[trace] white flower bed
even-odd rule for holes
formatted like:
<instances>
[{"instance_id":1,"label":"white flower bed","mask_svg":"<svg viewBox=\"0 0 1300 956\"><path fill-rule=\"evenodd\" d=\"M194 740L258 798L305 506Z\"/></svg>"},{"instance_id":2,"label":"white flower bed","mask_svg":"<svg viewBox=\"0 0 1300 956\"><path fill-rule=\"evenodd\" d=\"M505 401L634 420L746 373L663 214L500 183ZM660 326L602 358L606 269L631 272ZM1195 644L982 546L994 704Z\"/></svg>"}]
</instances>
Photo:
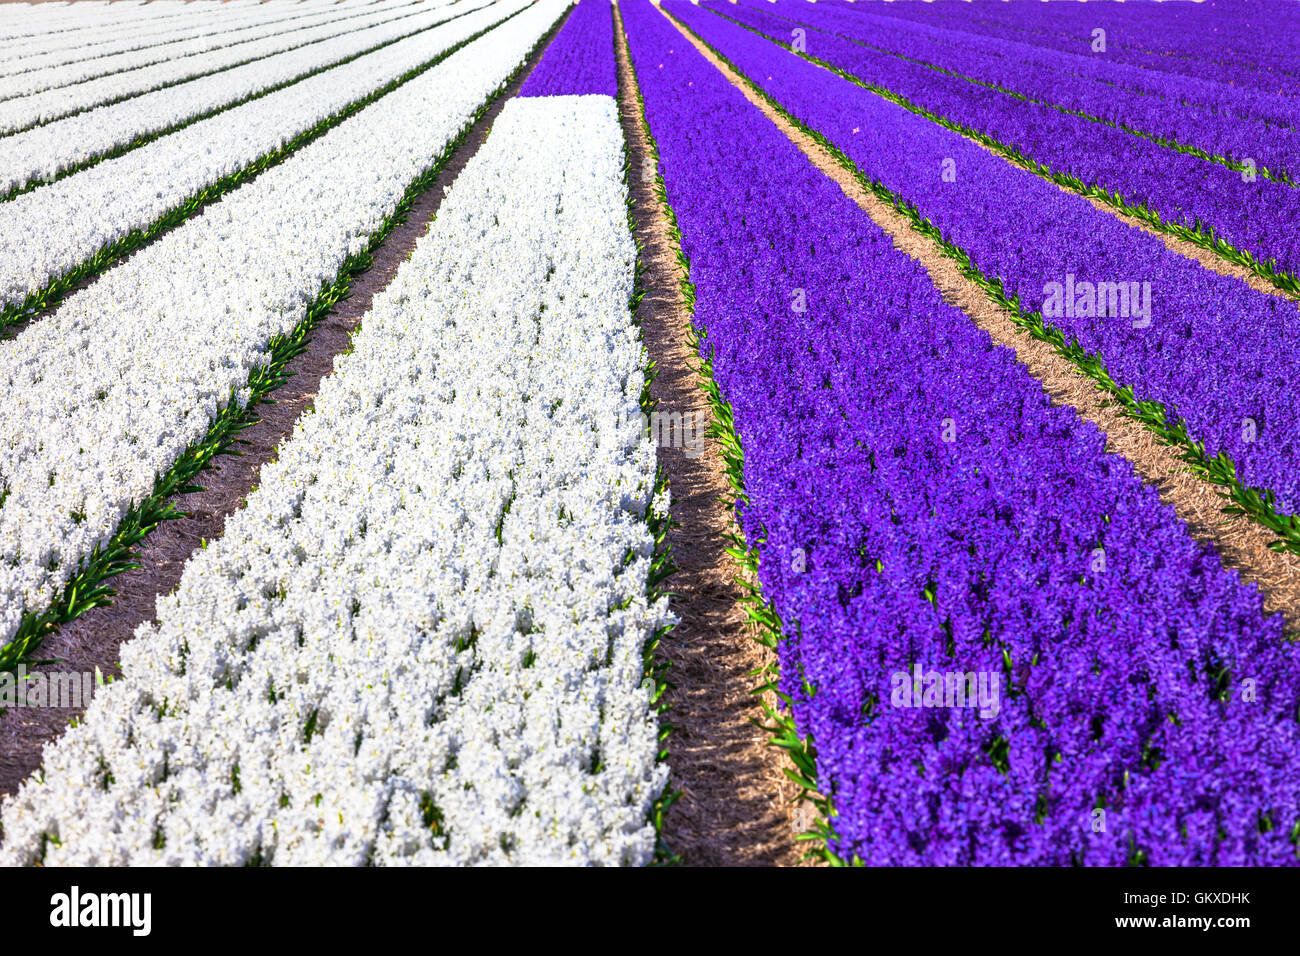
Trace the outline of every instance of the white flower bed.
<instances>
[{"instance_id":1,"label":"white flower bed","mask_svg":"<svg viewBox=\"0 0 1300 956\"><path fill-rule=\"evenodd\" d=\"M84 0L80 3L36 3L10 4L0 28L0 38L13 43L26 43L40 35L52 39L63 39L80 33L90 38L100 31L119 30L126 26L164 21L194 13L197 9L214 9L214 4L197 3L187 10L187 5L174 0L146 5L146 0L133 0L129 3L109 3L105 0Z\"/></svg>"},{"instance_id":2,"label":"white flower bed","mask_svg":"<svg viewBox=\"0 0 1300 956\"><path fill-rule=\"evenodd\" d=\"M151 223L201 190L284 145L305 130L525 6L529 0L505 0L208 119L0 205L0 305L22 302L26 296L94 256L101 248ZM0 189L9 188L24 169L29 176L42 161L40 145L48 126L0 142ZM94 142L94 133L88 131L82 142ZM68 148L77 140L65 137Z\"/></svg>"},{"instance_id":3,"label":"white flower bed","mask_svg":"<svg viewBox=\"0 0 1300 956\"><path fill-rule=\"evenodd\" d=\"M79 560L109 541L124 513L149 494L156 476L168 470L183 450L200 439L233 392L245 387L251 368L266 364L268 340L296 328L323 285L335 278L347 256L361 252L412 181L432 163L563 11L566 0L543 0L338 126L325 136L131 257L0 348L0 491L9 495L0 509L0 644L11 640L23 612L42 612L70 579Z\"/></svg>"},{"instance_id":4,"label":"white flower bed","mask_svg":"<svg viewBox=\"0 0 1300 956\"><path fill-rule=\"evenodd\" d=\"M24 40L33 37L46 35L55 36L77 31L111 29L132 23L151 22L192 12L197 8L208 9L216 7L216 0L197 0L192 5L179 0L160 0L146 4L146 0L122 0L110 3L105 0L83 0L76 3L45 2L26 4L9 4L4 22L0 24L0 39ZM231 5L246 6L250 0L234 0Z\"/></svg>"},{"instance_id":5,"label":"white flower bed","mask_svg":"<svg viewBox=\"0 0 1300 956\"><path fill-rule=\"evenodd\" d=\"M179 14L147 17L133 22L126 21L102 25L92 30L73 30L12 39L0 53L0 66L7 68L15 61L36 57L80 54L84 56L109 55L137 47L195 38L222 30L237 30L252 26L283 22L296 17L317 16L331 6L338 10L359 8L355 0L346 0L341 4L331 4L329 0L305 0L301 5L279 2L242 6L225 13L223 27L221 5L195 5L193 10Z\"/></svg>"},{"instance_id":6,"label":"white flower bed","mask_svg":"<svg viewBox=\"0 0 1300 956\"><path fill-rule=\"evenodd\" d=\"M646 588L653 544L645 522L654 487L654 449L634 416L643 382L643 352L627 311L636 251L627 229L621 132L612 98L589 96L514 100L445 198L433 228L365 318L353 351L323 383L315 404L220 539L190 560L177 593L159 601L159 619L123 648L124 678L99 691L83 722L46 750L44 783L29 781L4 808L2 864L61 864L425 864L646 863L653 857L654 833L646 814L665 784L641 648L667 619L666 598L648 606Z\"/></svg>"},{"instance_id":7,"label":"white flower bed","mask_svg":"<svg viewBox=\"0 0 1300 956\"><path fill-rule=\"evenodd\" d=\"M419 32L486 4L490 0L464 0L455 6L433 5L422 12L392 20L397 14L390 12L377 24L334 36L322 30L327 39L300 48L296 47L247 64L91 110L0 139L0 189L51 178L58 173L137 139L322 69L377 46ZM0 118L13 113L17 124L25 118L5 109L26 100L0 105Z\"/></svg>"},{"instance_id":8,"label":"white flower bed","mask_svg":"<svg viewBox=\"0 0 1300 956\"><path fill-rule=\"evenodd\" d=\"M134 65L141 65L241 42L251 37L293 29L297 23L309 25L333 14L334 19L355 9L314 0L295 11L292 7L256 8L229 12L207 9L181 17L160 19L117 29L95 31L93 35L62 38L38 38L7 44L0 58L0 77L92 59L115 60L117 56L137 52L144 58Z\"/></svg>"},{"instance_id":9,"label":"white flower bed","mask_svg":"<svg viewBox=\"0 0 1300 956\"><path fill-rule=\"evenodd\" d=\"M159 88L193 79L198 83L240 63L255 69L264 58L322 41L341 40L346 44L362 30L387 24L397 27L410 21L433 24L455 13L429 16L448 6L440 1L409 10L385 8L372 13L291 33L272 36L135 69L104 69L107 58L47 71L36 71L0 80L0 134L23 130L105 104L154 91L167 92ZM418 28L418 24L407 29L390 30L389 36L397 37ZM350 46L353 54L374 43L357 43Z\"/></svg>"}]
</instances>

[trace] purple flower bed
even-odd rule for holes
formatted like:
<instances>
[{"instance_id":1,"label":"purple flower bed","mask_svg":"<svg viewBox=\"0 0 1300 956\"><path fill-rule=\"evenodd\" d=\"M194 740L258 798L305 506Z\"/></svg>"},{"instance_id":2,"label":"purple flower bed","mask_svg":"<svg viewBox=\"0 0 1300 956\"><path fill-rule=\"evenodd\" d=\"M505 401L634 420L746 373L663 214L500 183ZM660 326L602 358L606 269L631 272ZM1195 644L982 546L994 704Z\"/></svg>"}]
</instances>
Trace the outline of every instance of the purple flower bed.
<instances>
[{"instance_id":1,"label":"purple flower bed","mask_svg":"<svg viewBox=\"0 0 1300 956\"><path fill-rule=\"evenodd\" d=\"M541 61L522 86L518 95L523 97L597 94L617 97L617 83L614 53L612 6L609 0L578 0L567 21L548 47Z\"/></svg>"},{"instance_id":2,"label":"purple flower bed","mask_svg":"<svg viewBox=\"0 0 1300 956\"><path fill-rule=\"evenodd\" d=\"M1048 400L1038 382L940 295L924 273L645 2L621 5L669 202L675 210L696 293L695 320L745 449L743 530L760 551L760 585L785 623L778 660L799 728L815 738L820 785L834 797L837 852L875 864L1125 864L1295 863L1292 826L1300 819L1300 657L1276 618L1264 617L1258 594L1198 544L1124 459L1105 453L1102 433ZM996 709L894 706L895 675L929 670L982 674L1003 689ZM1251 704L1237 690L1248 676L1257 682Z\"/></svg>"},{"instance_id":3,"label":"purple flower bed","mask_svg":"<svg viewBox=\"0 0 1300 956\"><path fill-rule=\"evenodd\" d=\"M1166 249L1159 239L1131 228L1081 198L999 158L957 134L803 60L753 32L686 2L665 4L794 115L839 147L866 175L915 207L987 275L995 278L1031 312L1046 306L1048 283L1149 282L1151 290L1150 324L1135 328L1136 319L1059 314L1046 320L1102 358L1117 383L1131 385L1140 399L1162 401L1212 456L1227 451L1245 484L1274 490L1282 514L1300 512L1300 389L1300 353L1290 345L1300 339L1300 315L1293 302L1255 292L1236 279L1220 276ZM956 176L948 182L942 173L948 167Z\"/></svg>"},{"instance_id":4,"label":"purple flower bed","mask_svg":"<svg viewBox=\"0 0 1300 956\"><path fill-rule=\"evenodd\" d=\"M1190 228L1204 227L1262 261L1276 260L1278 269L1300 275L1300 234L1294 227L1300 219L1300 189L1260 177L1248 183L1240 172L1171 149L1124 131L1023 100L876 51L830 33L816 32L808 37L809 53L859 78L901 96L947 120L980 132L1063 174L1124 197L1131 204L1148 206L1166 221ZM786 43L791 39L791 23L764 12L723 3L712 7ZM953 67L961 72L966 55L954 50ZM871 27L863 27L861 37L870 37ZM816 13L801 18L815 23Z\"/></svg>"},{"instance_id":5,"label":"purple flower bed","mask_svg":"<svg viewBox=\"0 0 1300 956\"><path fill-rule=\"evenodd\" d=\"M950 27L977 34L1011 37L1045 48L1069 52L1089 53L1093 29L1106 30L1106 58L1153 72L1198 77L1214 82L1293 96L1300 95L1300 12L1295 5L1271 0L1213 0L1207 3L1044 4L1029 2L971 4L945 1L931 4L905 3L857 5L896 18Z\"/></svg>"},{"instance_id":6,"label":"purple flower bed","mask_svg":"<svg viewBox=\"0 0 1300 956\"><path fill-rule=\"evenodd\" d=\"M1103 56L1040 49L1022 41L978 35L861 11L851 4L742 0L747 5L810 26L856 40L878 50L892 52L990 83L1039 101L1082 112L1239 161L1250 159L1256 166L1291 173L1300 149L1300 104L1256 91L1128 66ZM723 4L723 13L735 8Z\"/></svg>"},{"instance_id":7,"label":"purple flower bed","mask_svg":"<svg viewBox=\"0 0 1300 956\"><path fill-rule=\"evenodd\" d=\"M1294 127L1300 114L1295 105L1280 97L1278 88L1260 89L1236 83L1216 69L1210 79L1128 64L1122 55L1110 55L1117 41L1122 49L1128 31L1109 33L1106 53L1091 52L1091 27L1077 26L1058 36L1057 46L1036 45L1016 27L1017 20L1043 9L1032 3L1011 4L993 12L1011 14L1011 20L975 32L960 14L975 9L966 4L848 4L824 0L821 9L857 14L865 22L886 25L913 37L927 37L978 49L1016 52L1014 56L1049 65L1069 65L1072 75L1158 96L1173 96L1178 103L1211 107L1227 112L1240 108L1242 116L1254 116ZM1156 23L1142 27L1137 34L1149 42L1161 42L1170 33L1176 19L1168 11L1188 7L1182 3L1178 8L1145 6L1156 15ZM1197 62L1206 63L1205 46L1216 39L1216 31L1197 31L1195 41ZM1261 31L1256 24L1246 23L1251 42L1257 49L1273 31ZM798 3L762 2L766 8L789 16L799 9ZM1232 58L1234 67L1243 68L1240 49L1222 55ZM1099 10L1117 10L1117 4L1091 8L1093 27ZM1245 67L1248 75L1257 80L1255 67ZM913 15L932 11L939 15L926 18ZM1135 11L1143 8L1130 2L1126 8ZM751 6L759 6L758 0L741 0ZM1285 60L1294 62L1296 54L1288 53Z\"/></svg>"}]
</instances>

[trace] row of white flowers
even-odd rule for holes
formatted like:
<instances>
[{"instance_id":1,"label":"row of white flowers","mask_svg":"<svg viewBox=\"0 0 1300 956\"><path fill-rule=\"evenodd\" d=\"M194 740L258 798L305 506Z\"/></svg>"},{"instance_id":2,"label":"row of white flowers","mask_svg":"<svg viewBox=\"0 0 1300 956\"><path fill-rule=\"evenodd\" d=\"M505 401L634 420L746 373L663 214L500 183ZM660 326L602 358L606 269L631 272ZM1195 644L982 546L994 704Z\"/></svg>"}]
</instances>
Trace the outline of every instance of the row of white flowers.
<instances>
[{"instance_id":1,"label":"row of white flowers","mask_svg":"<svg viewBox=\"0 0 1300 956\"><path fill-rule=\"evenodd\" d=\"M0 63L49 51L59 51L80 46L93 46L129 35L146 36L167 29L173 29L198 19L210 18L219 8L214 5L195 6L192 10L181 9L174 5L162 5L150 15L149 9L132 8L130 14L110 18L103 15L104 11L81 11L82 19L70 21L59 16L60 10L70 10L72 5L49 4L42 23L47 29L26 35L9 38L0 54ZM5 28L13 28L19 18L8 15ZM250 8L246 6L231 12L238 16L244 16Z\"/></svg>"},{"instance_id":2,"label":"row of white flowers","mask_svg":"<svg viewBox=\"0 0 1300 956\"><path fill-rule=\"evenodd\" d=\"M113 55L133 49L194 39L223 32L235 32L259 26L285 23L302 17L315 18L333 6L336 12L346 9L360 9L365 3L349 0L334 5L328 0L304 0L299 4L275 0L270 3L237 7L227 12L217 5L196 5L192 11L173 16L154 16L139 22L101 25L92 30L65 31L15 39L9 42L0 54L0 63L6 67L14 61L49 56L85 57Z\"/></svg>"},{"instance_id":3,"label":"row of white flowers","mask_svg":"<svg viewBox=\"0 0 1300 956\"><path fill-rule=\"evenodd\" d=\"M109 0L84 0L78 3L64 2L40 2L28 0L21 3L12 3L0 25L0 39L19 39L36 35L53 35L57 33L80 29L92 24L103 26L119 26L147 16L152 19L183 13L187 5L181 0L165 0L146 6L147 0L126 0L120 3Z\"/></svg>"},{"instance_id":4,"label":"row of white flowers","mask_svg":"<svg viewBox=\"0 0 1300 956\"><path fill-rule=\"evenodd\" d=\"M109 541L123 516L190 445L201 439L232 393L244 388L251 370L268 362L268 340L296 328L325 283L332 281L348 256L362 252L414 179L429 167L561 14L566 0L543 0L347 120L325 136L165 235L69 298L55 313L0 345L0 495L7 495L0 509L0 644L11 639L24 612L42 612L70 579L80 560Z\"/></svg>"},{"instance_id":5,"label":"row of white flowers","mask_svg":"<svg viewBox=\"0 0 1300 956\"><path fill-rule=\"evenodd\" d=\"M0 26L0 39L24 39L36 36L51 36L78 31L115 29L192 14L198 10L218 9L219 0L196 0L192 4L181 0L114 0L80 0L76 3L40 2L7 4L6 15ZM258 0L231 0L228 6L233 9L250 6Z\"/></svg>"},{"instance_id":6,"label":"row of white flowers","mask_svg":"<svg viewBox=\"0 0 1300 956\"><path fill-rule=\"evenodd\" d=\"M140 95L72 115L0 139L0 164L2 189L48 179L63 170L150 134L339 63L378 45L415 34L490 2L486 0L465 0L453 6L441 2L419 6L415 12L389 10L338 26L305 31L310 36L274 41L285 48L268 50L269 54L250 63L149 92L153 85L146 79L123 79L124 86L149 85ZM66 91L55 90L48 93L0 104L0 128L27 126L34 110L50 109L62 113L73 103ZM188 70L183 63L167 65L171 71ZM87 97L99 97L93 90L87 90Z\"/></svg>"},{"instance_id":7,"label":"row of white flowers","mask_svg":"<svg viewBox=\"0 0 1300 956\"><path fill-rule=\"evenodd\" d=\"M447 864L646 863L656 837L646 815L665 784L641 648L667 617L666 602L645 599L653 542L645 522L654 500L654 450L633 416L610 415L615 408L635 411L644 379L643 352L628 312L636 250L627 229L620 126L611 97L586 96L513 100L447 195L431 230L365 319L351 355L338 359L315 404L223 536L190 560L177 593L159 601L159 619L123 648L124 678L100 691L82 723L45 751L44 782L28 781L3 810L2 864L93 864Z\"/></svg>"},{"instance_id":8,"label":"row of white flowers","mask_svg":"<svg viewBox=\"0 0 1300 956\"><path fill-rule=\"evenodd\" d=\"M0 92L22 86L23 94L7 98L0 93L0 133L11 133L100 106L155 91L166 93L165 87L211 80L221 83L221 71L233 72L236 64L248 64L241 71L245 76L268 58L312 44L347 42L357 33L388 23L398 26L412 20L427 24L451 15L429 16L437 8L447 6L442 0L403 10L394 0L375 11L289 33L280 34L190 56L170 59L139 69L104 69L101 60L67 66L67 74L96 73L96 78L83 77L70 83L57 82L54 72L40 71L0 80ZM154 107L164 112L165 125L176 121L177 115L155 96ZM351 44L351 52L318 61L328 63L367 48L372 43ZM396 38L419 26L389 32L388 36ZM253 86L247 93L266 86Z\"/></svg>"},{"instance_id":9,"label":"row of white flowers","mask_svg":"<svg viewBox=\"0 0 1300 956\"><path fill-rule=\"evenodd\" d=\"M137 66L241 42L249 38L292 29L300 20L305 26L329 17L337 18L354 9L320 0L307 0L299 7L256 7L224 13L219 10L206 9L187 17L162 19L115 30L96 31L93 36L36 38L6 44L0 56L0 77L93 59L112 60L120 55L138 52L142 59L123 61ZM4 84L0 84L0 94L9 95Z\"/></svg>"},{"instance_id":10,"label":"row of white flowers","mask_svg":"<svg viewBox=\"0 0 1300 956\"><path fill-rule=\"evenodd\" d=\"M18 302L94 256L100 249L137 229L144 228L206 187L254 162L323 120L525 6L530 0L502 0L268 95L196 123L125 154L0 204L0 305ZM46 173L40 143L51 138L63 142L62 154L76 153L76 144L96 141L92 129L84 137L57 136L44 127L0 142L0 189L8 188L18 175ZM429 14L431 22L447 15Z\"/></svg>"}]
</instances>

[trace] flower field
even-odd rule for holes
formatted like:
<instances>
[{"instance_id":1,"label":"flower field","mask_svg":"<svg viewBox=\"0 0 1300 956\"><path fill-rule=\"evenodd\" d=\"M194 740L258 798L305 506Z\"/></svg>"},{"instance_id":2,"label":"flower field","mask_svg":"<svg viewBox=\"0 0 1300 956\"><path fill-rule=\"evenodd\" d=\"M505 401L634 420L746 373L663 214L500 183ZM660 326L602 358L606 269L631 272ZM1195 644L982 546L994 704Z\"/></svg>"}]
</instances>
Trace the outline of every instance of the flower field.
<instances>
[{"instance_id":1,"label":"flower field","mask_svg":"<svg viewBox=\"0 0 1300 956\"><path fill-rule=\"evenodd\" d=\"M1296 233L1300 7L1223 0L1202 4L874 3L867 0L158 0L12 4L0 26L0 859L5 866L847 864L881 866L1295 866L1300 860L1300 275ZM95 672L89 701L55 702L54 669Z\"/></svg>"}]
</instances>

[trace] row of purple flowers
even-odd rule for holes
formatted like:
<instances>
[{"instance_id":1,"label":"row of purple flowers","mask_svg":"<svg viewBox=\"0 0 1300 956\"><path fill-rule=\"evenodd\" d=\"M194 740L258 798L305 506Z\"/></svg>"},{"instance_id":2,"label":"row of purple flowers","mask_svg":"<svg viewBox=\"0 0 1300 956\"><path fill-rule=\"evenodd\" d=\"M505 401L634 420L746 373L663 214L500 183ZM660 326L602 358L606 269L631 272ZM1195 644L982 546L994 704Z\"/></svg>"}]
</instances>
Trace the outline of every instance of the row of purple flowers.
<instances>
[{"instance_id":1,"label":"row of purple flowers","mask_svg":"<svg viewBox=\"0 0 1300 956\"><path fill-rule=\"evenodd\" d=\"M1117 383L1132 386L1139 399L1161 401L1173 419L1184 420L1193 439L1203 443L1208 456L1229 455L1243 484L1272 490L1284 515L1300 511L1300 393L1287 384L1300 380L1300 354L1285 345L1300 338L1300 314L1291 301L1254 291L1235 278L1221 276L1167 249L1160 239L1133 228L1043 178L1018 167L952 131L809 62L733 21L686 2L669 2L666 7L719 50L793 115L816 130L849 157L863 174L915 208L988 277L1001 282L1007 294L1100 357ZM1151 290L1149 313L1115 317L1095 300L1101 284L1127 292ZM1060 300L1067 287L1079 298L1068 305Z\"/></svg>"},{"instance_id":2,"label":"row of purple flowers","mask_svg":"<svg viewBox=\"0 0 1300 956\"><path fill-rule=\"evenodd\" d=\"M741 528L760 554L759 582L784 624L779 667L799 728L814 738L820 785L834 801L834 852L870 863L1203 864L1295 862L1294 828L1300 821L1300 657L1254 591L1196 541L1125 460L1104 451L1104 435L1069 410L1052 405L1038 382L940 295L925 273L699 55L661 13L642 1L620 4L669 203L674 210L690 272L701 343L744 448ZM930 674L978 676L985 707L932 706ZM742 60L744 44L772 45L742 30L723 45ZM808 84L831 112L846 101Z\"/></svg>"},{"instance_id":3,"label":"row of purple flowers","mask_svg":"<svg viewBox=\"0 0 1300 956\"><path fill-rule=\"evenodd\" d=\"M1300 189L1260 176L1255 177L1110 126L1009 95L877 50L858 41L873 38L874 28L869 24L852 27L859 19L818 11L819 3L801 14L809 54L862 80L897 95L951 123L983 135L1044 166L1054 174L1071 177L1084 187L1120 195L1128 206L1149 208L1164 222L1215 237L1291 276L1300 275L1300 236L1293 227L1300 215ZM709 6L786 43L792 41L793 22L762 10L715 2ZM964 73L967 54L960 50L948 59L953 69ZM1229 125L1228 120L1205 117L1200 121L1206 128ZM835 28L852 38L817 28L833 17Z\"/></svg>"},{"instance_id":4,"label":"row of purple flowers","mask_svg":"<svg viewBox=\"0 0 1300 956\"><path fill-rule=\"evenodd\" d=\"M1300 94L1300 8L1273 0L1212 0L1202 3L1137 2L1089 4L1046 4L1025 0L1013 3L916 3L858 4L901 20L951 27L970 34L1012 38L1058 52L1092 52L1093 30L1104 29L1106 37L1105 55L1109 60L1155 74L1198 78L1206 82L1292 96Z\"/></svg>"},{"instance_id":5,"label":"row of purple flowers","mask_svg":"<svg viewBox=\"0 0 1300 956\"><path fill-rule=\"evenodd\" d=\"M614 61L614 43L612 5L608 0L579 0L570 11L568 18L541 60L520 89L519 95L524 97L598 94L617 97L617 88Z\"/></svg>"},{"instance_id":6,"label":"row of purple flowers","mask_svg":"<svg viewBox=\"0 0 1300 956\"><path fill-rule=\"evenodd\" d=\"M897 54L1040 102L1075 111L1238 162L1251 161L1257 169L1292 173L1300 143L1300 104L1276 94L1130 66L1104 55L1040 48L1022 40L968 33L945 26L916 23L874 12L880 6L823 2L811 7L800 0L772 3L765 0L744 0L749 4L802 24L848 37L876 50Z\"/></svg>"}]
</instances>

